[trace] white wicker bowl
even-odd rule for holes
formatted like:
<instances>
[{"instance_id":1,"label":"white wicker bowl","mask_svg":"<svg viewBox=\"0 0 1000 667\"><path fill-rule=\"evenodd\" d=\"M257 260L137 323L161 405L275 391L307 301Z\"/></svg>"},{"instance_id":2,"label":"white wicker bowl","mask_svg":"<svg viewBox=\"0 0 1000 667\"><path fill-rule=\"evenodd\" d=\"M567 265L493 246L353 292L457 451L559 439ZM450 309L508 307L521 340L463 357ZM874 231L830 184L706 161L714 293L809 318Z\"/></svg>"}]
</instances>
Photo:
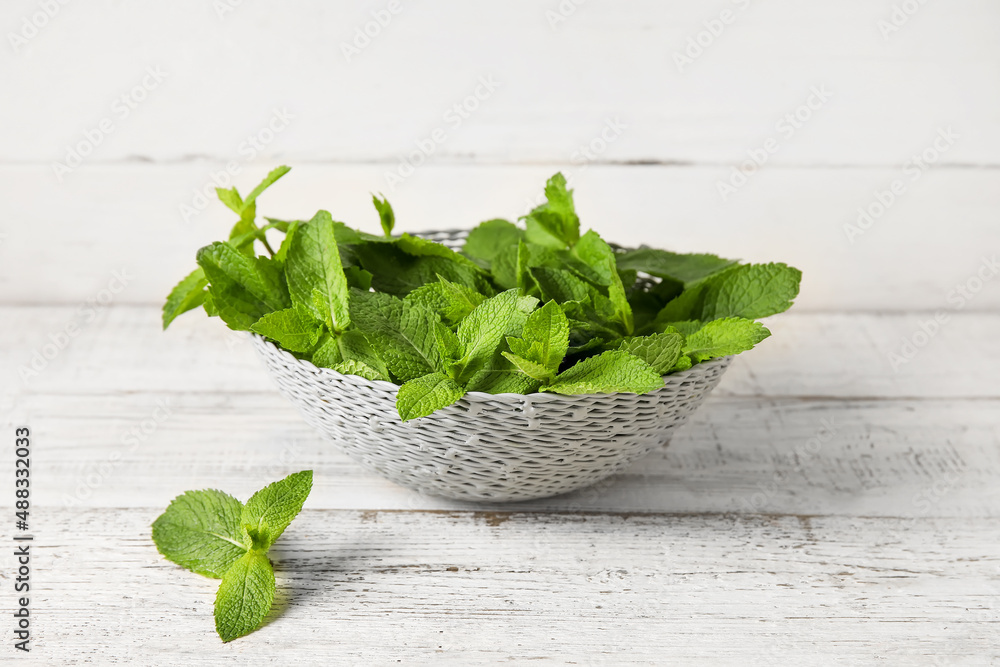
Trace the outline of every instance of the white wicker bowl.
<instances>
[{"instance_id":1,"label":"white wicker bowl","mask_svg":"<svg viewBox=\"0 0 1000 667\"><path fill-rule=\"evenodd\" d=\"M402 423L395 408L397 385L342 374L299 359L256 334L252 341L283 395L298 407L307 422L326 436L353 459L396 483L428 494L466 501L522 501L567 493L598 482L669 442L674 430L683 424L720 380L732 358L716 359L665 377L665 387L641 396L627 393L571 396L543 393L529 395L470 392L457 403L418 420ZM465 232L433 232L422 235L456 248L461 245Z\"/></svg>"},{"instance_id":2,"label":"white wicker bowl","mask_svg":"<svg viewBox=\"0 0 1000 667\"><path fill-rule=\"evenodd\" d=\"M714 359L665 378L666 387L647 394L610 394L567 396L543 393L529 395L470 392L457 403L418 420L401 423L395 405L398 386L386 381L373 381L316 367L254 334L253 343L286 398L295 404L309 423L362 465L403 486L433 495L468 501L521 501L552 496L583 488L615 473L669 441L675 429L682 425L719 381L731 358Z\"/></svg>"}]
</instances>

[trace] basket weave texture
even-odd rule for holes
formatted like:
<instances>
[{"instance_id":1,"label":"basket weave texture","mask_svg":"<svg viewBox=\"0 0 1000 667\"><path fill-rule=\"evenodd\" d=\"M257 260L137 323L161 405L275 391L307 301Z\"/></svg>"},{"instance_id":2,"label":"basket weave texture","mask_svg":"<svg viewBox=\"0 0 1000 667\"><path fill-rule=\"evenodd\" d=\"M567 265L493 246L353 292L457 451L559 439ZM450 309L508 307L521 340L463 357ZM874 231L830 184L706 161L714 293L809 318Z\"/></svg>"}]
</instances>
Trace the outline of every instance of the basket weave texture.
<instances>
[{"instance_id":1,"label":"basket weave texture","mask_svg":"<svg viewBox=\"0 0 1000 667\"><path fill-rule=\"evenodd\" d=\"M565 493L597 483L670 441L673 431L683 424L719 381L731 358L716 359L665 377L665 387L643 395L625 393L569 396L545 393L528 395L470 392L457 403L422 418L402 423L395 408L397 385L342 374L299 359L256 334L252 342L285 397L297 406L308 423L330 439L355 461L397 483L428 494L460 500L499 502L531 500ZM421 235L459 248L464 232L433 232Z\"/></svg>"}]
</instances>

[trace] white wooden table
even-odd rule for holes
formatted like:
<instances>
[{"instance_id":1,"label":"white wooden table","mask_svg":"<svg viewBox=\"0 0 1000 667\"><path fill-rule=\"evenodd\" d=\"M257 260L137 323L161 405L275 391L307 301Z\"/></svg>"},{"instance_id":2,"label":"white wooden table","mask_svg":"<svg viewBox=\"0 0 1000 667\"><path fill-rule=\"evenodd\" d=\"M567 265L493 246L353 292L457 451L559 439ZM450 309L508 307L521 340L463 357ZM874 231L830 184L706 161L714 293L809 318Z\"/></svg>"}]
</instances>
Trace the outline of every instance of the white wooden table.
<instances>
[{"instance_id":1,"label":"white wooden table","mask_svg":"<svg viewBox=\"0 0 1000 667\"><path fill-rule=\"evenodd\" d=\"M0 67L0 436L9 470L15 427L27 424L33 432L33 652L23 656L12 649L12 476L0 480L0 603L3 664L261 665L408 664L990 665L1000 663L1000 277L984 269L1000 249L1000 6L994 0L798 2L635 0L393 1L399 10L357 54L343 51L390 2L333 3L322 0L174 0L170 3L5 1ZM198 200L232 164L243 193L280 163L295 169L259 200L261 214L308 218L319 208L370 232L379 229L368 192L388 194L402 231L463 228L493 217L522 215L558 168L572 180L582 221L613 241L796 265L805 277L793 311L771 319L772 339L736 360L720 386L670 446L607 482L570 496L514 506L468 506L413 494L366 472L312 432L277 394L247 341L195 313L161 333L158 306L203 245L223 237L233 221L223 206ZM182 491L216 486L243 498L272 480L307 467L316 471L313 494L274 552L280 597L262 629L226 646L215 636L211 608L217 584L165 562L150 542L150 522ZM399 185L387 179L438 127L446 131L429 158ZM776 142L765 163L725 198L719 190L748 159ZM82 141L87 154L68 174L57 168ZM895 367L890 356L916 337L914 359ZM932 337L920 332L940 312L949 319ZM859 208L878 213L858 235ZM466 110L458 125L446 115L457 103ZM903 189L878 212L897 180Z\"/></svg>"},{"instance_id":2,"label":"white wooden table","mask_svg":"<svg viewBox=\"0 0 1000 667\"><path fill-rule=\"evenodd\" d=\"M118 307L105 310L41 373L5 399L8 438L15 424L33 428L35 512L34 663L227 664L431 663L726 664L991 664L1000 659L1000 465L998 315L959 315L914 362L892 375L874 343L916 326L921 316L812 314L775 317L773 341L737 360L719 388L670 446L602 485L568 496L514 506L464 505L410 493L363 470L313 433L276 393L247 341L202 318L184 319L162 334L154 307ZM214 635L211 611L216 583L177 568L157 555L148 526L174 495L188 489L218 487L244 498L266 482L307 467L316 471L315 489L274 554L280 596L264 628L225 646ZM73 315L66 307L4 307L1 348L5 369L17 366L33 344ZM980 351L980 360L962 378L954 373L950 350ZM126 435L147 420L147 435L132 441Z\"/></svg>"}]
</instances>

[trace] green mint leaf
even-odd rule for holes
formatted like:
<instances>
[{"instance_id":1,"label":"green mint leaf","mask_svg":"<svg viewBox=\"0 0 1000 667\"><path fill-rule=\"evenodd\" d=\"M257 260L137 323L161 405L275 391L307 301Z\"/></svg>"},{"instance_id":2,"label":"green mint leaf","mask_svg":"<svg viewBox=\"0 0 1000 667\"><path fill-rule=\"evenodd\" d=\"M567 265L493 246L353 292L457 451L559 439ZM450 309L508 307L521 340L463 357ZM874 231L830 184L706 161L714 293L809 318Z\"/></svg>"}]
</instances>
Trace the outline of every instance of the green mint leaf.
<instances>
[{"instance_id":1,"label":"green mint leaf","mask_svg":"<svg viewBox=\"0 0 1000 667\"><path fill-rule=\"evenodd\" d=\"M673 370L682 353L684 337L678 333L659 333L654 335L624 339L618 349L629 353L641 359L651 366L659 375L665 375Z\"/></svg>"},{"instance_id":2,"label":"green mint leaf","mask_svg":"<svg viewBox=\"0 0 1000 667\"><path fill-rule=\"evenodd\" d=\"M444 369L436 331L440 320L436 313L417 303L410 302L382 293L352 291L351 313L356 325L365 335L377 350L394 377L401 383Z\"/></svg>"},{"instance_id":3,"label":"green mint leaf","mask_svg":"<svg viewBox=\"0 0 1000 667\"><path fill-rule=\"evenodd\" d=\"M521 294L530 295L540 293L538 286L531 275L530 270L531 256L527 245L522 241L518 241L516 260L516 286Z\"/></svg>"},{"instance_id":4,"label":"green mint leaf","mask_svg":"<svg viewBox=\"0 0 1000 667\"><path fill-rule=\"evenodd\" d=\"M573 272L563 269L542 266L530 268L532 276L540 289L541 298L546 301L553 300L559 303L574 301L582 302L588 299L593 288L576 276Z\"/></svg>"},{"instance_id":5,"label":"green mint leaf","mask_svg":"<svg viewBox=\"0 0 1000 667\"><path fill-rule=\"evenodd\" d=\"M386 198L379 199L377 195L372 195L372 201L379 214L381 227L386 237L391 237L395 222L393 209Z\"/></svg>"},{"instance_id":6,"label":"green mint leaf","mask_svg":"<svg viewBox=\"0 0 1000 667\"><path fill-rule=\"evenodd\" d=\"M801 277L801 271L781 263L742 265L710 280L701 316L692 319L711 320L732 317L758 319L788 310L798 293Z\"/></svg>"},{"instance_id":7,"label":"green mint leaf","mask_svg":"<svg viewBox=\"0 0 1000 667\"><path fill-rule=\"evenodd\" d=\"M322 323L313 319L308 311L300 305L295 307L269 313L264 316L251 326L250 330L277 342L282 347L293 352L308 352L315 347L323 331Z\"/></svg>"},{"instance_id":8,"label":"green mint leaf","mask_svg":"<svg viewBox=\"0 0 1000 667\"><path fill-rule=\"evenodd\" d=\"M176 317L203 304L205 299L208 282L203 269L197 268L175 286L168 296L162 310L162 324L164 331Z\"/></svg>"},{"instance_id":9,"label":"green mint leaf","mask_svg":"<svg viewBox=\"0 0 1000 667\"><path fill-rule=\"evenodd\" d=\"M690 357L686 355L682 355L678 360L674 367L671 369L671 373L686 370L692 367L693 363Z\"/></svg>"},{"instance_id":10,"label":"green mint leaf","mask_svg":"<svg viewBox=\"0 0 1000 667\"><path fill-rule=\"evenodd\" d=\"M310 221L300 226L293 236L285 263L286 276L292 300L308 309L316 319L326 323L332 331L344 331L351 323L349 308L349 288L342 264L335 233L335 225L328 211L319 211Z\"/></svg>"},{"instance_id":11,"label":"green mint leaf","mask_svg":"<svg viewBox=\"0 0 1000 667\"><path fill-rule=\"evenodd\" d=\"M680 254L643 246L637 249L616 254L618 268L624 270L629 269L643 272L656 277L674 280L689 285L693 284L737 264L737 260L726 259L710 254Z\"/></svg>"},{"instance_id":12,"label":"green mint leaf","mask_svg":"<svg viewBox=\"0 0 1000 667\"><path fill-rule=\"evenodd\" d=\"M255 257L255 251L253 242L257 237L258 228L255 223L254 218L245 212L245 217L241 218L232 228L229 235L229 243L244 255L251 258ZM255 211L255 207L250 207L250 212Z\"/></svg>"},{"instance_id":13,"label":"green mint leaf","mask_svg":"<svg viewBox=\"0 0 1000 667\"><path fill-rule=\"evenodd\" d=\"M411 292L405 297L405 301L416 302L438 313L444 322L453 326L470 314L474 308L486 300L487 296L459 283L454 283L439 276L439 281L424 285Z\"/></svg>"},{"instance_id":14,"label":"green mint leaf","mask_svg":"<svg viewBox=\"0 0 1000 667\"><path fill-rule=\"evenodd\" d=\"M372 286L378 291L399 296L403 296L423 285L437 281L439 276L477 291L486 292L490 287L481 268L469 259L439 244L405 234L389 242L382 238L375 241L368 241L352 246L360 266L372 274Z\"/></svg>"},{"instance_id":15,"label":"green mint leaf","mask_svg":"<svg viewBox=\"0 0 1000 667\"><path fill-rule=\"evenodd\" d=\"M227 189L221 188L215 188L217 196L221 202L238 215L242 214L243 206L243 201L235 187Z\"/></svg>"},{"instance_id":16,"label":"green mint leaf","mask_svg":"<svg viewBox=\"0 0 1000 667\"><path fill-rule=\"evenodd\" d=\"M389 371L381 356L375 350L365 335L360 330L349 330L338 335L332 334L324 334L312 356L312 361L316 366L329 368L345 374L359 375L371 380L389 380Z\"/></svg>"},{"instance_id":17,"label":"green mint leaf","mask_svg":"<svg viewBox=\"0 0 1000 667\"><path fill-rule=\"evenodd\" d=\"M530 377L511 365L511 368L501 369L492 368L482 370L473 375L466 386L467 391L473 391L494 394L528 394L537 392L542 383Z\"/></svg>"},{"instance_id":18,"label":"green mint leaf","mask_svg":"<svg viewBox=\"0 0 1000 667\"><path fill-rule=\"evenodd\" d=\"M695 363L714 358L737 354L750 349L770 335L770 331L758 322L740 318L733 317L708 322L698 330L688 335L685 340L684 353Z\"/></svg>"},{"instance_id":19,"label":"green mint leaf","mask_svg":"<svg viewBox=\"0 0 1000 667\"><path fill-rule=\"evenodd\" d=\"M256 547L266 549L273 544L300 511L311 490L313 474L311 470L296 473L269 485L254 494L243 507L240 520L242 525L252 537L256 537L255 541L260 540Z\"/></svg>"},{"instance_id":20,"label":"green mint leaf","mask_svg":"<svg viewBox=\"0 0 1000 667\"><path fill-rule=\"evenodd\" d=\"M460 383L467 381L473 374L482 369L497 352L505 337L517 321L523 321L519 315L520 296L516 290L508 290L481 303L465 319L460 322L456 333L465 353L463 357L458 363L458 379Z\"/></svg>"},{"instance_id":21,"label":"green mint leaf","mask_svg":"<svg viewBox=\"0 0 1000 667\"><path fill-rule=\"evenodd\" d=\"M684 336L688 336L699 330L704 326L704 322L696 320L685 320L687 321L672 322L665 327L664 331L668 333L679 333Z\"/></svg>"},{"instance_id":22,"label":"green mint leaf","mask_svg":"<svg viewBox=\"0 0 1000 667\"><path fill-rule=\"evenodd\" d=\"M507 359L521 372L533 379L546 384L552 381L555 374L551 369L543 365L512 353L504 351L502 355Z\"/></svg>"},{"instance_id":23,"label":"green mint leaf","mask_svg":"<svg viewBox=\"0 0 1000 667\"><path fill-rule=\"evenodd\" d=\"M573 246L580 239L579 220L576 214L571 190L567 190L565 177L561 173L557 173L549 179L545 187L546 203L534 209L525 217L527 239L533 243L555 248L561 248Z\"/></svg>"},{"instance_id":24,"label":"green mint leaf","mask_svg":"<svg viewBox=\"0 0 1000 667\"><path fill-rule=\"evenodd\" d=\"M370 289L373 277L371 273L357 266L346 266L344 271L349 287L355 288L366 292Z\"/></svg>"},{"instance_id":25,"label":"green mint leaf","mask_svg":"<svg viewBox=\"0 0 1000 667\"><path fill-rule=\"evenodd\" d=\"M265 552L252 550L247 552L232 565L225 573L217 593L214 609L216 630L222 641L227 642L250 633L259 627L270 610L275 594L275 578L272 567Z\"/></svg>"},{"instance_id":26,"label":"green mint leaf","mask_svg":"<svg viewBox=\"0 0 1000 667\"><path fill-rule=\"evenodd\" d=\"M590 230L582 236L570 252L572 257L579 262L571 265L586 278L593 281L602 286L609 286L617 275L614 251L594 230Z\"/></svg>"},{"instance_id":27,"label":"green mint leaf","mask_svg":"<svg viewBox=\"0 0 1000 667\"><path fill-rule=\"evenodd\" d=\"M695 320L707 321L729 317L740 317L750 319L758 319L788 310L798 293L801 274L799 270L780 263L744 265L729 268L706 279L686 291L665 306L657 316L654 326L661 326L672 321Z\"/></svg>"},{"instance_id":28,"label":"green mint leaf","mask_svg":"<svg viewBox=\"0 0 1000 667\"><path fill-rule=\"evenodd\" d=\"M291 305L278 268L272 260L262 257L250 257L242 253L234 246L227 242L217 242L198 250L197 260L211 284L221 283L224 288L231 282L240 286L265 305L270 310L280 310Z\"/></svg>"},{"instance_id":29,"label":"green mint leaf","mask_svg":"<svg viewBox=\"0 0 1000 667\"><path fill-rule=\"evenodd\" d=\"M291 168L287 166L279 166L271 171L247 196L242 203L242 210L236 212L241 214L246 211L249 207L254 205L258 196L283 176L290 171Z\"/></svg>"},{"instance_id":30,"label":"green mint leaf","mask_svg":"<svg viewBox=\"0 0 1000 667\"><path fill-rule=\"evenodd\" d=\"M628 301L623 283L616 269L615 263L613 259L609 259L606 266L611 274L610 283L608 289L609 295L609 299L614 311L614 321L621 325L623 332L627 335L631 335L634 330L634 318L631 306Z\"/></svg>"},{"instance_id":31,"label":"green mint leaf","mask_svg":"<svg viewBox=\"0 0 1000 667\"><path fill-rule=\"evenodd\" d=\"M506 248L517 245L518 241L524 238L524 232L511 222L501 219L493 219L481 223L469 232L462 250L466 255L484 261L488 267L501 251Z\"/></svg>"},{"instance_id":32,"label":"green mint leaf","mask_svg":"<svg viewBox=\"0 0 1000 667\"><path fill-rule=\"evenodd\" d=\"M329 367L335 371L347 375L353 375L374 381L384 381L389 380L388 374L361 361L350 359L337 363Z\"/></svg>"},{"instance_id":33,"label":"green mint leaf","mask_svg":"<svg viewBox=\"0 0 1000 667\"><path fill-rule=\"evenodd\" d=\"M537 365L549 372L550 377L555 374L566 355L569 343L569 322L561 307L555 301L549 301L545 305L531 313L525 322L521 338L509 338L508 343L513 353ZM536 379L542 380L547 379L530 373L515 361L510 360L523 371Z\"/></svg>"},{"instance_id":34,"label":"green mint leaf","mask_svg":"<svg viewBox=\"0 0 1000 667\"><path fill-rule=\"evenodd\" d=\"M285 235L280 245L273 258L278 265L283 267L287 259L287 255L294 237L301 222L299 221L295 221L286 224Z\"/></svg>"},{"instance_id":35,"label":"green mint leaf","mask_svg":"<svg viewBox=\"0 0 1000 667\"><path fill-rule=\"evenodd\" d=\"M622 351L606 351L599 355L584 359L557 376L554 382L541 388L541 390L563 394L630 393L643 394L664 386L663 378L647 363L633 355Z\"/></svg>"},{"instance_id":36,"label":"green mint leaf","mask_svg":"<svg viewBox=\"0 0 1000 667\"><path fill-rule=\"evenodd\" d=\"M220 579L230 566L246 552L251 543L244 532L240 521L243 505L236 499L220 491L219 490L189 491L175 498L164 512L152 525L152 538L159 552L169 560L196 573Z\"/></svg>"},{"instance_id":37,"label":"green mint leaf","mask_svg":"<svg viewBox=\"0 0 1000 667\"><path fill-rule=\"evenodd\" d=\"M248 331L253 324L269 311L267 307L243 289L234 283L223 287L218 284L209 286L209 290L205 296L203 306L207 314L211 317L219 316L231 330Z\"/></svg>"},{"instance_id":38,"label":"green mint leaf","mask_svg":"<svg viewBox=\"0 0 1000 667\"><path fill-rule=\"evenodd\" d=\"M455 403L465 394L465 390L453 380L440 372L436 372L405 382L400 388L397 395L397 410L403 422L428 415L439 409Z\"/></svg>"}]
</instances>

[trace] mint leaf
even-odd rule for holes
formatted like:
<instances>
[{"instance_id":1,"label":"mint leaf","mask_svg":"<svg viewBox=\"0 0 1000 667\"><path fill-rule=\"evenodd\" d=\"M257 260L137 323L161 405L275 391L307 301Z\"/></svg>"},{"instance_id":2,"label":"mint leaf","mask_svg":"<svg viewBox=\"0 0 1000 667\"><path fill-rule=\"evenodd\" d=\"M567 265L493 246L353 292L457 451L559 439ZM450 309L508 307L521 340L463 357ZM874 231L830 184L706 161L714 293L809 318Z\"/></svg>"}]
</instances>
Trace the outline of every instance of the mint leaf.
<instances>
[{"instance_id":1,"label":"mint leaf","mask_svg":"<svg viewBox=\"0 0 1000 667\"><path fill-rule=\"evenodd\" d=\"M269 313L265 315L250 327L251 331L277 342L281 347L294 352L308 352L315 347L323 330L322 323L314 320L306 309L300 305L295 307Z\"/></svg>"},{"instance_id":2,"label":"mint leaf","mask_svg":"<svg viewBox=\"0 0 1000 667\"><path fill-rule=\"evenodd\" d=\"M440 372L436 372L405 382L400 388L397 395L397 410L403 422L428 415L441 408L452 404L459 400L465 394L465 390L453 380Z\"/></svg>"},{"instance_id":3,"label":"mint leaf","mask_svg":"<svg viewBox=\"0 0 1000 667\"><path fill-rule=\"evenodd\" d=\"M699 329L685 338L684 353L695 363L718 357L733 355L751 349L770 335L770 331L758 322L734 317L709 322Z\"/></svg>"},{"instance_id":4,"label":"mint leaf","mask_svg":"<svg viewBox=\"0 0 1000 667\"><path fill-rule=\"evenodd\" d=\"M300 511L311 490L313 475L311 469L293 474L269 485L254 494L243 507L240 519L241 523L253 541L254 548L266 550L273 544Z\"/></svg>"},{"instance_id":5,"label":"mint leaf","mask_svg":"<svg viewBox=\"0 0 1000 667\"><path fill-rule=\"evenodd\" d=\"M372 194L372 201L379 214L381 226L386 237L391 237L395 222L393 209L386 198L380 198Z\"/></svg>"},{"instance_id":6,"label":"mint leaf","mask_svg":"<svg viewBox=\"0 0 1000 667\"><path fill-rule=\"evenodd\" d=\"M542 299L547 301L552 300L561 303L572 301L582 302L588 299L593 288L586 283L569 270L549 267L531 267L530 271L535 282L539 286Z\"/></svg>"},{"instance_id":7,"label":"mint leaf","mask_svg":"<svg viewBox=\"0 0 1000 667\"><path fill-rule=\"evenodd\" d=\"M211 489L202 491L189 491L175 498L164 512L152 525L152 538L159 552L169 560L196 573L219 579L233 563L244 554L250 546L250 542L242 527L240 520L243 505L236 499L220 491Z\"/></svg>"},{"instance_id":8,"label":"mint leaf","mask_svg":"<svg viewBox=\"0 0 1000 667\"><path fill-rule=\"evenodd\" d=\"M203 304L205 298L208 282L203 269L197 268L176 285L168 296L162 310L162 322L164 331L176 317Z\"/></svg>"},{"instance_id":9,"label":"mint leaf","mask_svg":"<svg viewBox=\"0 0 1000 667\"><path fill-rule=\"evenodd\" d=\"M585 277L603 286L609 286L617 275L614 251L594 230L590 230L583 235L572 249L570 254L580 263L571 265Z\"/></svg>"},{"instance_id":10,"label":"mint leaf","mask_svg":"<svg viewBox=\"0 0 1000 667\"><path fill-rule=\"evenodd\" d=\"M224 575L216 596L214 608L216 630L223 642L228 642L252 632L260 626L270 609L275 595L275 579L272 567L265 551L251 550L238 559Z\"/></svg>"},{"instance_id":11,"label":"mint leaf","mask_svg":"<svg viewBox=\"0 0 1000 667\"><path fill-rule=\"evenodd\" d=\"M500 252L506 248L517 245L518 241L524 238L525 232L509 221L501 219L493 219L481 223L469 232L462 249L466 255L484 261L488 267Z\"/></svg>"},{"instance_id":12,"label":"mint leaf","mask_svg":"<svg viewBox=\"0 0 1000 667\"><path fill-rule=\"evenodd\" d=\"M567 352L569 341L569 322L561 307L554 301L550 301L529 315L524 325L521 338L508 338L508 344L514 354L540 367L544 372L532 374L522 364L508 356L507 358L521 370L530 376L541 381L548 381L555 375Z\"/></svg>"},{"instance_id":13,"label":"mint leaf","mask_svg":"<svg viewBox=\"0 0 1000 667\"><path fill-rule=\"evenodd\" d=\"M385 381L389 379L387 372L373 367L364 362L353 359L348 359L332 365L328 367L337 372L347 375L353 375L374 381Z\"/></svg>"},{"instance_id":14,"label":"mint leaf","mask_svg":"<svg viewBox=\"0 0 1000 667\"><path fill-rule=\"evenodd\" d=\"M297 220L287 224L285 235L280 245L273 258L279 266L283 266L287 259L287 255L298 228L302 223Z\"/></svg>"},{"instance_id":15,"label":"mint leaf","mask_svg":"<svg viewBox=\"0 0 1000 667\"><path fill-rule=\"evenodd\" d=\"M197 256L198 263L213 286L218 283L225 289L231 282L240 286L270 310L279 310L291 305L279 271L273 261L262 257L250 257L241 253L237 248L227 242L216 242L199 250Z\"/></svg>"},{"instance_id":16,"label":"mint leaf","mask_svg":"<svg viewBox=\"0 0 1000 667\"><path fill-rule=\"evenodd\" d=\"M552 370L541 364L536 362L512 353L504 351L502 355L507 359L522 373L532 379L542 383L550 383L555 374Z\"/></svg>"},{"instance_id":17,"label":"mint leaf","mask_svg":"<svg viewBox=\"0 0 1000 667\"><path fill-rule=\"evenodd\" d=\"M440 276L450 281L464 285L476 291L485 291L488 287L488 282L479 266L467 258L440 244L404 234L390 243L383 239L361 243L351 247L360 265L372 274L372 285L376 290L395 295L403 296L423 285L437 281Z\"/></svg>"},{"instance_id":18,"label":"mint leaf","mask_svg":"<svg viewBox=\"0 0 1000 667\"><path fill-rule=\"evenodd\" d=\"M459 382L467 381L471 376L484 367L495 354L511 328L518 320L520 298L517 290L508 290L485 301L474 309L459 325L456 333L465 353L461 360L457 363L457 378Z\"/></svg>"},{"instance_id":19,"label":"mint leaf","mask_svg":"<svg viewBox=\"0 0 1000 667\"><path fill-rule=\"evenodd\" d=\"M710 280L700 316L692 319L711 320L730 317L758 319L785 311L792 305L792 301L798 294L801 277L801 271L780 263L742 265Z\"/></svg>"},{"instance_id":20,"label":"mint leaf","mask_svg":"<svg viewBox=\"0 0 1000 667\"><path fill-rule=\"evenodd\" d=\"M554 248L562 248L572 246L580 238L579 219L576 214L571 190L567 190L565 177L561 173L557 173L549 179L545 187L546 203L533 209L525 218L527 239L532 242Z\"/></svg>"},{"instance_id":21,"label":"mint leaf","mask_svg":"<svg viewBox=\"0 0 1000 667\"><path fill-rule=\"evenodd\" d=\"M665 385L662 377L648 364L637 357L622 351L606 351L599 355L582 360L557 376L554 382L541 388L541 390L563 394L629 393L643 394Z\"/></svg>"},{"instance_id":22,"label":"mint leaf","mask_svg":"<svg viewBox=\"0 0 1000 667\"><path fill-rule=\"evenodd\" d=\"M247 210L250 206L254 205L258 196L283 176L290 171L291 168L287 166L279 166L271 171L247 196L242 203L242 210L236 213L241 213Z\"/></svg>"},{"instance_id":23,"label":"mint leaf","mask_svg":"<svg viewBox=\"0 0 1000 667\"><path fill-rule=\"evenodd\" d=\"M629 353L641 359L651 366L658 374L664 375L672 371L681 355L684 341L684 337L678 333L660 333L647 336L624 339L618 349Z\"/></svg>"},{"instance_id":24,"label":"mint leaf","mask_svg":"<svg viewBox=\"0 0 1000 667\"><path fill-rule=\"evenodd\" d=\"M243 200L235 187L229 189L215 188L220 201L240 216L240 220L235 224L230 233L230 240L238 250L250 257L254 255L252 244L254 240L260 238L268 246L262 230L255 225L256 213L256 206L255 201L260 194L291 169L285 166L272 170L264 180Z\"/></svg>"},{"instance_id":25,"label":"mint leaf","mask_svg":"<svg viewBox=\"0 0 1000 667\"><path fill-rule=\"evenodd\" d=\"M491 368L482 370L473 375L466 386L466 390L494 394L528 394L536 392L542 386L540 382L526 375L511 364L511 367L502 369Z\"/></svg>"},{"instance_id":26,"label":"mint leaf","mask_svg":"<svg viewBox=\"0 0 1000 667\"><path fill-rule=\"evenodd\" d=\"M360 330L350 330L339 334L324 334L312 356L312 361L315 366L329 368L345 374L359 375L371 380L389 380L389 372L385 362L372 346L366 336Z\"/></svg>"},{"instance_id":27,"label":"mint leaf","mask_svg":"<svg viewBox=\"0 0 1000 667\"><path fill-rule=\"evenodd\" d=\"M619 324L626 335L631 335L634 330L634 318L631 306L628 301L622 281L616 269L614 259L609 259L606 267L609 271L611 276L610 283L608 289L610 302L613 308L614 314L614 320Z\"/></svg>"},{"instance_id":28,"label":"mint leaf","mask_svg":"<svg viewBox=\"0 0 1000 667\"><path fill-rule=\"evenodd\" d=\"M742 265L725 270L706 279L693 288L687 290L665 306L657 316L655 326L661 326L672 321L695 320L707 321L729 317L758 319L787 310L798 293L801 276L801 271L780 263Z\"/></svg>"},{"instance_id":29,"label":"mint leaf","mask_svg":"<svg viewBox=\"0 0 1000 667\"><path fill-rule=\"evenodd\" d=\"M235 187L227 189L217 187L215 190L220 201L239 216L242 212L243 208L243 201Z\"/></svg>"},{"instance_id":30,"label":"mint leaf","mask_svg":"<svg viewBox=\"0 0 1000 667\"><path fill-rule=\"evenodd\" d=\"M344 331L351 323L348 301L348 287L335 234L335 224L327 211L319 211L310 221L300 226L293 237L285 263L285 271L292 300L309 310L315 318L325 323L333 331Z\"/></svg>"},{"instance_id":31,"label":"mint leaf","mask_svg":"<svg viewBox=\"0 0 1000 667\"><path fill-rule=\"evenodd\" d=\"M353 291L351 301L351 313L356 325L372 343L390 371L400 383L443 369L441 352L436 333L436 327L440 320L434 312L416 303L408 302L386 294Z\"/></svg>"},{"instance_id":32,"label":"mint leaf","mask_svg":"<svg viewBox=\"0 0 1000 667\"><path fill-rule=\"evenodd\" d=\"M474 308L487 299L487 295L482 294L464 285L449 281L439 276L439 281L421 286L407 295L404 300L418 303L438 313L444 322L453 326L470 314Z\"/></svg>"},{"instance_id":33,"label":"mint leaf","mask_svg":"<svg viewBox=\"0 0 1000 667\"><path fill-rule=\"evenodd\" d=\"M618 268L624 270L629 269L643 272L653 276L677 281L690 285L736 264L736 260L725 259L711 254L680 254L644 246L637 249L623 252L616 255Z\"/></svg>"}]
</instances>

